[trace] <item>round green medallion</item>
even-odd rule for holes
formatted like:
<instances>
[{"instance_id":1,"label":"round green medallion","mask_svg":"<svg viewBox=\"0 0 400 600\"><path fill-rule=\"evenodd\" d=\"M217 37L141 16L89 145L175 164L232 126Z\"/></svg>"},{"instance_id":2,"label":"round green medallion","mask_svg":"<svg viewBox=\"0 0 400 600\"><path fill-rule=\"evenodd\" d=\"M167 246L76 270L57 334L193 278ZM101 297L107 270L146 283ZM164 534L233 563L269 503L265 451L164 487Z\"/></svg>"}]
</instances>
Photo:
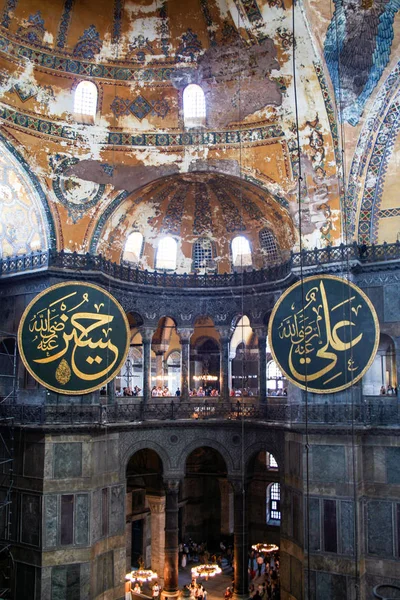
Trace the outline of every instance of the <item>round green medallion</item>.
<instances>
[{"instance_id":1,"label":"round green medallion","mask_svg":"<svg viewBox=\"0 0 400 600\"><path fill-rule=\"evenodd\" d=\"M123 309L113 296L102 288L93 284L72 281L51 286L32 300L25 310L18 328L18 346L23 363L32 376L44 386L59 393L68 394L83 394L99 389L115 377L124 363L129 349L130 337L129 325Z\"/></svg>"},{"instance_id":2,"label":"round green medallion","mask_svg":"<svg viewBox=\"0 0 400 600\"><path fill-rule=\"evenodd\" d=\"M335 276L323 275L307 278L298 282L286 290L274 307L269 324L268 334L271 350L274 358L287 378L298 387L317 393L332 393L345 389L358 381L370 366L375 356L379 342L379 324L374 307L362 290L352 283Z\"/></svg>"}]
</instances>

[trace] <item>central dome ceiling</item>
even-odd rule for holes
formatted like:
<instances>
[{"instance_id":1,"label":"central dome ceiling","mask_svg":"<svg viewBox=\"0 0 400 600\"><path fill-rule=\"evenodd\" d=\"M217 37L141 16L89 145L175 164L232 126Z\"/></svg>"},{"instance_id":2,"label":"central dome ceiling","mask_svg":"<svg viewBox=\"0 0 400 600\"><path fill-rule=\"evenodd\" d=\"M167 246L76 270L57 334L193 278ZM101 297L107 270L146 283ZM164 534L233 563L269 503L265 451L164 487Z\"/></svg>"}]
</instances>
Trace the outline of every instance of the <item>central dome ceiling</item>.
<instances>
[{"instance_id":1,"label":"central dome ceiling","mask_svg":"<svg viewBox=\"0 0 400 600\"><path fill-rule=\"evenodd\" d=\"M159 240L166 235L171 235L180 241L183 256L190 260L192 256L191 246L198 238L207 237L215 244L217 258L221 261L230 261L230 241L239 234L248 238L256 256L260 247L259 236L260 231L267 228L274 234L278 247L288 251L293 245L295 237L293 223L287 211L271 194L251 183L234 176L196 172L183 175L173 175L153 182L131 195L117 207L103 228L97 250L108 258L119 262L127 237L133 231L139 231L143 235L145 244L143 267L153 268L152 256Z\"/></svg>"}]
</instances>

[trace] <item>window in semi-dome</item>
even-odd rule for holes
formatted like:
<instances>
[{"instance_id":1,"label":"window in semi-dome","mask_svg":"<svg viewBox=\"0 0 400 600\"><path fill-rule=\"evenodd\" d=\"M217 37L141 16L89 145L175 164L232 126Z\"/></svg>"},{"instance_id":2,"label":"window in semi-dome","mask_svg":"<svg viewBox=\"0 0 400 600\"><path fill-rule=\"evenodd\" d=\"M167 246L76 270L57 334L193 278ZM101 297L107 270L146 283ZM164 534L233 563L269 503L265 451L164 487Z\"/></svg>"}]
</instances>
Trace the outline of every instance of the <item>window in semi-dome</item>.
<instances>
[{"instance_id":1,"label":"window in semi-dome","mask_svg":"<svg viewBox=\"0 0 400 600\"><path fill-rule=\"evenodd\" d=\"M211 241L207 238L201 238L194 243L193 248L193 270L204 270L211 271L215 270L215 263L213 260L213 252L212 245Z\"/></svg>"},{"instance_id":2,"label":"window in semi-dome","mask_svg":"<svg viewBox=\"0 0 400 600\"><path fill-rule=\"evenodd\" d=\"M190 84L185 89L183 93L183 103L184 123L185 127L197 127L205 125L206 113L205 95L201 87L195 84Z\"/></svg>"},{"instance_id":3,"label":"window in semi-dome","mask_svg":"<svg viewBox=\"0 0 400 600\"><path fill-rule=\"evenodd\" d=\"M97 98L98 94L96 85L89 81L81 81L76 88L74 98L74 112L76 116L90 117L94 120L97 108Z\"/></svg>"},{"instance_id":4,"label":"window in semi-dome","mask_svg":"<svg viewBox=\"0 0 400 600\"><path fill-rule=\"evenodd\" d=\"M176 269L177 255L177 242L171 237L166 237L161 239L157 249L156 268L159 269L167 269L172 270Z\"/></svg>"},{"instance_id":5,"label":"window in semi-dome","mask_svg":"<svg viewBox=\"0 0 400 600\"><path fill-rule=\"evenodd\" d=\"M279 260L279 254L278 249L274 235L268 228L265 228L259 232L260 245L266 256L269 260L274 261Z\"/></svg>"},{"instance_id":6,"label":"window in semi-dome","mask_svg":"<svg viewBox=\"0 0 400 600\"><path fill-rule=\"evenodd\" d=\"M235 267L250 266L252 265L252 259L250 245L248 240L243 236L236 236L232 241L232 254L233 264Z\"/></svg>"},{"instance_id":7,"label":"window in semi-dome","mask_svg":"<svg viewBox=\"0 0 400 600\"><path fill-rule=\"evenodd\" d=\"M123 255L123 261L138 263L142 252L143 244L143 235L139 232L134 232L129 235L125 244Z\"/></svg>"}]
</instances>

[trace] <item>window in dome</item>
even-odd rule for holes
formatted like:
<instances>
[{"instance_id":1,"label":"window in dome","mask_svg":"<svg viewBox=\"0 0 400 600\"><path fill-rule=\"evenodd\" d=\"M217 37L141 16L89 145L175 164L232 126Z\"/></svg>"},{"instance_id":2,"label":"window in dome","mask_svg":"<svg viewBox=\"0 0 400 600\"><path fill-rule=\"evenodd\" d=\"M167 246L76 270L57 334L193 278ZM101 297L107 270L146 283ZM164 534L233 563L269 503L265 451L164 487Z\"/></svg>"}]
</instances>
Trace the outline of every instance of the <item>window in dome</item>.
<instances>
[{"instance_id":1,"label":"window in dome","mask_svg":"<svg viewBox=\"0 0 400 600\"><path fill-rule=\"evenodd\" d=\"M259 232L260 245L266 256L270 261L275 261L279 259L279 254L278 249L274 235L270 229L266 228Z\"/></svg>"},{"instance_id":2,"label":"window in dome","mask_svg":"<svg viewBox=\"0 0 400 600\"><path fill-rule=\"evenodd\" d=\"M129 262L138 263L142 253L143 245L143 235L139 232L132 232L128 237L125 246L123 254L123 260Z\"/></svg>"},{"instance_id":3,"label":"window in dome","mask_svg":"<svg viewBox=\"0 0 400 600\"><path fill-rule=\"evenodd\" d=\"M97 98L98 94L96 85L89 81L81 81L76 88L74 98L74 114L80 117L90 117L94 120L97 108Z\"/></svg>"},{"instance_id":4,"label":"window in dome","mask_svg":"<svg viewBox=\"0 0 400 600\"><path fill-rule=\"evenodd\" d=\"M194 243L193 248L193 270L200 270L215 271L215 263L213 260L213 250L211 241L207 238L201 238Z\"/></svg>"},{"instance_id":5,"label":"window in dome","mask_svg":"<svg viewBox=\"0 0 400 600\"><path fill-rule=\"evenodd\" d=\"M280 484L275 482L269 485L267 489L267 523L279 525L281 519L280 502Z\"/></svg>"},{"instance_id":6,"label":"window in dome","mask_svg":"<svg viewBox=\"0 0 400 600\"><path fill-rule=\"evenodd\" d=\"M201 86L194 84L190 84L185 89L183 93L183 101L184 123L185 127L197 127L205 125L206 111L205 96Z\"/></svg>"},{"instance_id":7,"label":"window in dome","mask_svg":"<svg viewBox=\"0 0 400 600\"><path fill-rule=\"evenodd\" d=\"M164 269L175 270L177 261L177 242L171 237L164 237L160 242L158 246L156 264L156 269Z\"/></svg>"},{"instance_id":8,"label":"window in dome","mask_svg":"<svg viewBox=\"0 0 400 600\"><path fill-rule=\"evenodd\" d=\"M232 241L232 253L233 263L234 267L251 266L252 264L252 259L250 245L248 240L243 236L236 236Z\"/></svg>"}]
</instances>

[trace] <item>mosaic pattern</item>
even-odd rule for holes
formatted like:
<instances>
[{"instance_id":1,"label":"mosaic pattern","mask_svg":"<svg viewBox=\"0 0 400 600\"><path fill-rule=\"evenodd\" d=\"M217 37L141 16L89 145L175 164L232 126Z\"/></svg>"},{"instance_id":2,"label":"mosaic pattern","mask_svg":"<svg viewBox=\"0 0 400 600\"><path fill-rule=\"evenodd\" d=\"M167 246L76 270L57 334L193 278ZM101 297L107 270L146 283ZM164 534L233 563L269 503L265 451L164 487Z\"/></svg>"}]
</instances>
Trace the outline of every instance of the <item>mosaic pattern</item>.
<instances>
[{"instance_id":1,"label":"mosaic pattern","mask_svg":"<svg viewBox=\"0 0 400 600\"><path fill-rule=\"evenodd\" d=\"M94 58L100 51L102 46L102 43L100 39L100 35L95 26L91 25L88 29L85 30L83 34L74 48L73 53L74 56L89 60Z\"/></svg>"},{"instance_id":2,"label":"mosaic pattern","mask_svg":"<svg viewBox=\"0 0 400 600\"><path fill-rule=\"evenodd\" d=\"M12 90L17 94L19 98L23 103L36 96L38 92L38 88L33 85L25 83L22 85L17 83L13 86Z\"/></svg>"},{"instance_id":3,"label":"mosaic pattern","mask_svg":"<svg viewBox=\"0 0 400 600\"><path fill-rule=\"evenodd\" d=\"M121 146L156 147L175 147L195 145L205 145L210 146L259 143L263 141L284 137L284 133L279 124L273 124L247 129L217 132L204 131L200 132L166 133L152 134L154 133L132 134L109 131L108 140L104 145ZM79 134L71 127L47 120L34 117L11 109L3 105L0 109L0 119L9 124L45 135L50 135L69 140L76 140Z\"/></svg>"},{"instance_id":4,"label":"mosaic pattern","mask_svg":"<svg viewBox=\"0 0 400 600\"><path fill-rule=\"evenodd\" d=\"M70 157L64 157L60 155L56 155L50 159L50 165L54 171L55 177L53 181L53 190L57 198L68 210L69 215L75 224L91 207L96 205L101 199L105 190L105 185L100 185L94 182L89 181L85 181L75 177L69 177L64 175L65 171L70 167L80 161L76 158Z\"/></svg>"},{"instance_id":5,"label":"mosaic pattern","mask_svg":"<svg viewBox=\"0 0 400 600\"><path fill-rule=\"evenodd\" d=\"M140 120L149 115L165 118L169 111L169 104L165 99L159 100L148 101L141 95L134 100L126 99L116 96L113 101L110 107L114 115L118 117L131 114Z\"/></svg>"},{"instance_id":6,"label":"mosaic pattern","mask_svg":"<svg viewBox=\"0 0 400 600\"><path fill-rule=\"evenodd\" d=\"M169 30L167 12L167 2L168 1L164 0L161 5L159 12L159 16L161 20L161 24L159 30L161 42L161 48L163 53L166 58L169 56Z\"/></svg>"},{"instance_id":7,"label":"mosaic pattern","mask_svg":"<svg viewBox=\"0 0 400 600\"><path fill-rule=\"evenodd\" d=\"M24 26L19 27L17 31L17 35L24 38L29 42L34 44L43 42L45 32L44 21L39 10L34 14L29 16L27 21Z\"/></svg>"},{"instance_id":8,"label":"mosaic pattern","mask_svg":"<svg viewBox=\"0 0 400 600\"><path fill-rule=\"evenodd\" d=\"M169 202L163 221L162 231L166 233L176 234L179 235L184 209L185 201L191 184L186 183L186 185L180 186Z\"/></svg>"},{"instance_id":9,"label":"mosaic pattern","mask_svg":"<svg viewBox=\"0 0 400 600\"><path fill-rule=\"evenodd\" d=\"M228 232L244 231L246 229L243 223L240 212L229 196L216 182L214 190L216 196L221 206L222 210L222 217L225 227Z\"/></svg>"},{"instance_id":10,"label":"mosaic pattern","mask_svg":"<svg viewBox=\"0 0 400 600\"><path fill-rule=\"evenodd\" d=\"M377 215L378 215L378 219L382 218L399 217L400 215L400 208L391 208L387 209L384 209L378 210Z\"/></svg>"},{"instance_id":11,"label":"mosaic pattern","mask_svg":"<svg viewBox=\"0 0 400 600\"><path fill-rule=\"evenodd\" d=\"M26 174L15 159L11 157L4 145L0 149L0 256L11 256L29 253L33 251L48 249L48 229L38 195L34 192Z\"/></svg>"},{"instance_id":12,"label":"mosaic pattern","mask_svg":"<svg viewBox=\"0 0 400 600\"><path fill-rule=\"evenodd\" d=\"M196 235L210 234L213 229L213 224L211 214L211 208L210 199L208 193L208 187L203 183L197 183L195 187L194 197L195 199L195 207L193 229L193 233Z\"/></svg>"},{"instance_id":13,"label":"mosaic pattern","mask_svg":"<svg viewBox=\"0 0 400 600\"><path fill-rule=\"evenodd\" d=\"M400 130L400 91L387 113L379 130L369 163L368 170L368 176L365 184L359 219L358 236L360 243L377 243L378 237L379 211L384 187L385 177L388 165L397 136Z\"/></svg>"},{"instance_id":14,"label":"mosaic pattern","mask_svg":"<svg viewBox=\"0 0 400 600\"><path fill-rule=\"evenodd\" d=\"M203 14L203 16L207 26L207 31L210 42L210 46L214 46L217 44L214 25L208 5L208 0L200 0L201 9Z\"/></svg>"},{"instance_id":15,"label":"mosaic pattern","mask_svg":"<svg viewBox=\"0 0 400 600\"><path fill-rule=\"evenodd\" d=\"M283 49L288 49L292 47L293 45L293 33L286 28L284 27L279 27L276 31L280 44L281 45Z\"/></svg>"},{"instance_id":16,"label":"mosaic pattern","mask_svg":"<svg viewBox=\"0 0 400 600\"><path fill-rule=\"evenodd\" d=\"M195 61L198 56L202 50L202 45L196 34L189 28L186 33L182 35L181 43L178 47L176 52L176 56L177 60L183 61Z\"/></svg>"},{"instance_id":17,"label":"mosaic pattern","mask_svg":"<svg viewBox=\"0 0 400 600\"><path fill-rule=\"evenodd\" d=\"M2 16L1 25L6 28L8 28L11 20L11 15L12 11L16 8L18 0L6 0Z\"/></svg>"},{"instance_id":18,"label":"mosaic pattern","mask_svg":"<svg viewBox=\"0 0 400 600\"><path fill-rule=\"evenodd\" d=\"M400 0L388 0L384 2L375 2L374 10L364 10L361 19L360 14L362 7L355 11L352 3L347 3L340 0L334 0L335 10L328 28L324 48L324 54L334 88L338 103L344 105L341 117L354 126L358 123L367 101L380 79L383 72L389 61L393 37L393 24L396 13L400 10ZM341 90L346 90L345 94L341 96ZM353 76L357 71L357 77Z\"/></svg>"},{"instance_id":19,"label":"mosaic pattern","mask_svg":"<svg viewBox=\"0 0 400 600\"><path fill-rule=\"evenodd\" d=\"M348 211L346 211L346 225L349 232L354 236L358 205L358 199L364 175L365 169L368 163L368 157L373 149L376 132L380 129L385 114L389 106L392 101L400 82L400 61L387 78L380 90L375 101L374 106L364 125L360 135L358 144L351 167L347 189L347 199Z\"/></svg>"},{"instance_id":20,"label":"mosaic pattern","mask_svg":"<svg viewBox=\"0 0 400 600\"><path fill-rule=\"evenodd\" d=\"M254 25L263 24L263 20L262 15L259 8L256 0L242 0L242 5L245 11L246 15L250 22Z\"/></svg>"},{"instance_id":21,"label":"mosaic pattern","mask_svg":"<svg viewBox=\"0 0 400 600\"><path fill-rule=\"evenodd\" d=\"M122 0L114 0L113 22L112 41L114 44L118 43L121 35L122 13Z\"/></svg>"},{"instance_id":22,"label":"mosaic pattern","mask_svg":"<svg viewBox=\"0 0 400 600\"><path fill-rule=\"evenodd\" d=\"M63 49L66 43L67 36L72 14L72 9L74 4L74 0L65 0L63 10L57 35L56 48Z\"/></svg>"},{"instance_id":23,"label":"mosaic pattern","mask_svg":"<svg viewBox=\"0 0 400 600\"><path fill-rule=\"evenodd\" d=\"M145 62L146 56L148 54L153 55L155 54L152 43L146 38L142 35L140 35L135 38L129 46L129 50L128 55L129 58L134 58L141 63Z\"/></svg>"},{"instance_id":24,"label":"mosaic pattern","mask_svg":"<svg viewBox=\"0 0 400 600\"><path fill-rule=\"evenodd\" d=\"M314 68L318 79L322 94L330 128L335 156L337 166L341 165L341 158L339 146L339 140L337 122L335 113L324 75L322 65L314 61Z\"/></svg>"}]
</instances>

